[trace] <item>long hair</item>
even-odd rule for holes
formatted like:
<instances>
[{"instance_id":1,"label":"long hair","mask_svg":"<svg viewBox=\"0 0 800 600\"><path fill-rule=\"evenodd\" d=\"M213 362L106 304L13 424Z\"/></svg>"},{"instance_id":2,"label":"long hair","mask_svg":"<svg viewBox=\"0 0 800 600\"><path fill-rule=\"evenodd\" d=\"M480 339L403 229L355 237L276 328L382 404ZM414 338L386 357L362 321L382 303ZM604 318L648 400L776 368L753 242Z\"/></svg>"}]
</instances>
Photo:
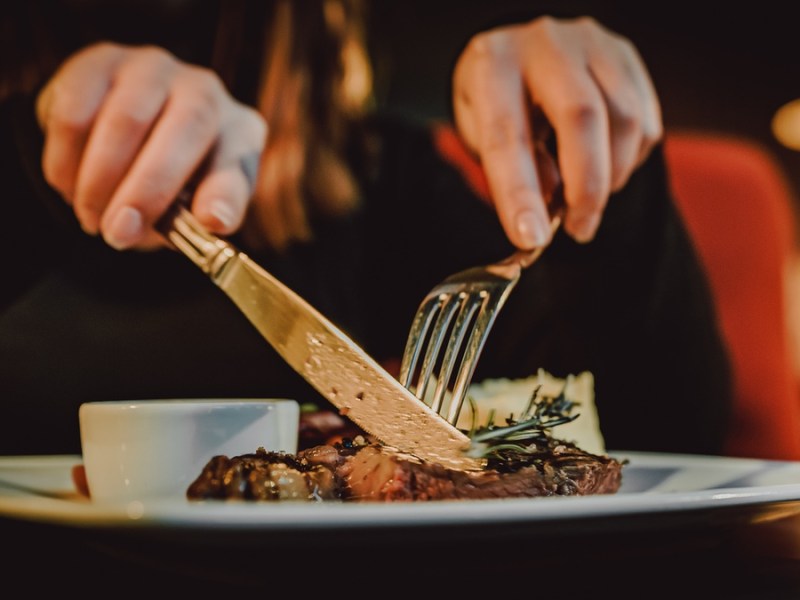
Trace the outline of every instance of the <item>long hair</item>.
<instances>
[{"instance_id":1,"label":"long hair","mask_svg":"<svg viewBox=\"0 0 800 600\"><path fill-rule=\"evenodd\" d=\"M359 190L346 158L352 130L371 103L372 74L366 49L363 0L196 0L182 5L217 18L215 38L204 60L239 98L255 105L267 120L269 134L249 212L242 232L249 246L282 249L296 241L307 241L313 238L311 223L314 216L337 216L352 210L358 204ZM104 26L112 19L94 21L89 17L110 9L101 2L90 0L75 1L42 0L38 2L6 3L0 22L0 34L3 38L0 55L0 100L14 92L33 92L47 80L68 55L83 46L104 38ZM139 39L148 43L155 42L133 22L126 31L118 18L112 22L127 43ZM127 9L168 11L170 3L127 3ZM76 6L84 12L76 16Z\"/></svg>"},{"instance_id":2,"label":"long hair","mask_svg":"<svg viewBox=\"0 0 800 600\"><path fill-rule=\"evenodd\" d=\"M258 180L245 233L251 246L262 238L278 250L293 241L308 241L314 236L308 219L315 214L334 216L346 213L358 205L359 191L345 156L352 126L363 114L371 98L371 73L364 42L362 4L361 0L318 0L314 2L291 0L277 0L272 17L267 20L265 53L259 86L258 107L267 121L269 129L267 145L260 164Z\"/></svg>"}]
</instances>

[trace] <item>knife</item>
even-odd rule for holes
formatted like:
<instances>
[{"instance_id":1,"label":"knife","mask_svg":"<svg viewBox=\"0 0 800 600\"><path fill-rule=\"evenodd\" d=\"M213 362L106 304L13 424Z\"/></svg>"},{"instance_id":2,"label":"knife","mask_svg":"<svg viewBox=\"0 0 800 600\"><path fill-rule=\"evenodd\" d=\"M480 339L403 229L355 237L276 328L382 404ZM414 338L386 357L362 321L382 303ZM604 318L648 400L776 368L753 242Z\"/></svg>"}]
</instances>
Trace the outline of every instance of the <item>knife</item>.
<instances>
[{"instance_id":1,"label":"knife","mask_svg":"<svg viewBox=\"0 0 800 600\"><path fill-rule=\"evenodd\" d=\"M343 332L301 297L228 242L208 232L182 203L174 204L156 225L157 230L190 259L228 296L284 360L345 416L383 443L424 460L459 470L483 469L486 461L466 455L471 440L407 389Z\"/></svg>"}]
</instances>

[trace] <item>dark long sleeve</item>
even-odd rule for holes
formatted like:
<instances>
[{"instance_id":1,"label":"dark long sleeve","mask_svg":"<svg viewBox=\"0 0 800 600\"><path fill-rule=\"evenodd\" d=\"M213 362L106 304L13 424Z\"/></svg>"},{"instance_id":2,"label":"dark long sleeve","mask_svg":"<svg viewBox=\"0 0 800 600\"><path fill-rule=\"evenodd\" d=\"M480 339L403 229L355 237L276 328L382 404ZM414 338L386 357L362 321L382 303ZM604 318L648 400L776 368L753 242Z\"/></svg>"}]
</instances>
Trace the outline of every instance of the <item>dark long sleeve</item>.
<instances>
[{"instance_id":1,"label":"dark long sleeve","mask_svg":"<svg viewBox=\"0 0 800 600\"><path fill-rule=\"evenodd\" d=\"M32 96L19 94L10 97L0 104L0 179L3 183L2 206L4 246L11 251L10 258L4 261L4 283L0 292L0 307L8 306L48 270L61 261L74 245L85 242L75 219L68 207L44 180L41 167L43 137L34 116L34 101Z\"/></svg>"},{"instance_id":2,"label":"dark long sleeve","mask_svg":"<svg viewBox=\"0 0 800 600\"><path fill-rule=\"evenodd\" d=\"M81 402L102 399L173 397L288 397L320 403L321 398L279 358L226 297L186 258L171 250L117 252L76 230L74 222L62 220L62 205L42 198L11 210L22 229L13 233L17 247L36 246L14 275L28 280L17 287L0 315L0 396L6 399L0 427L0 454L79 452L77 409ZM729 402L727 363L704 276L666 188L661 155L657 152L612 201L595 242L581 246L560 234L539 262L528 270L499 317L479 363L478 377L527 377L541 367L559 376L589 369L595 376L597 404L607 445L618 449L721 453ZM512 251L493 211L469 189L458 172L437 155L427 128L389 118L371 123L366 130L378 152L352 157L364 191L361 209L348 217L316 219L314 243L296 245L284 254L245 251L353 336L378 360L400 356L413 315L424 294L445 275L465 267L496 260ZM35 178L19 177L18 186L4 198L10 205L38 198ZM35 243L44 227L54 235L43 246ZM55 254L47 246L61 237L66 250ZM4 148L21 172L20 155Z\"/></svg>"},{"instance_id":3,"label":"dark long sleeve","mask_svg":"<svg viewBox=\"0 0 800 600\"><path fill-rule=\"evenodd\" d=\"M587 370L594 374L596 399L605 438L610 448L719 454L727 430L731 400L730 368L705 274L672 199L660 146L624 189L611 198L596 239L588 244L577 244L561 231L539 261L528 270L499 315L479 363L476 381L488 377L529 377L541 367L561 377ZM454 169L446 167L425 139L396 132L396 141L386 162L393 175L386 174L375 191L377 220L369 230L376 251L369 254L369 278L378 290L371 299L391 298L395 301L374 315L373 331L382 339L371 339L373 350L383 358L402 348L412 317L424 294L448 273L503 258L512 252L492 210L474 196ZM393 226L402 233L388 238L380 233Z\"/></svg>"}]
</instances>

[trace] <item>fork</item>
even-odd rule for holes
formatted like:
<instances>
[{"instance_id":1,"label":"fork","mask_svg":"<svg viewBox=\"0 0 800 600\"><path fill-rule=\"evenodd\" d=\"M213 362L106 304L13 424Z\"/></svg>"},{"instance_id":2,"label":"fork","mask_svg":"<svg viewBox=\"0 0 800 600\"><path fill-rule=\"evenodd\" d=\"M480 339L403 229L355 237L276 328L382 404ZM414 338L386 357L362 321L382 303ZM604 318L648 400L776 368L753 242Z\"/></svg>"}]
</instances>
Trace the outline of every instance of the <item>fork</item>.
<instances>
[{"instance_id":1,"label":"fork","mask_svg":"<svg viewBox=\"0 0 800 600\"><path fill-rule=\"evenodd\" d=\"M540 257L547 245L543 245L530 250L517 250L510 256L493 264L469 268L449 276L436 286L426 295L414 316L405 347L398 379L400 383L453 425L457 424L465 396L487 337L497 315L518 282L523 271ZM552 235L560 228L564 203L560 188L554 195L550 207ZM448 405L444 406L445 396L452 381L453 385ZM432 398L425 397L434 379L435 389ZM424 349L424 355L420 369L417 365Z\"/></svg>"}]
</instances>

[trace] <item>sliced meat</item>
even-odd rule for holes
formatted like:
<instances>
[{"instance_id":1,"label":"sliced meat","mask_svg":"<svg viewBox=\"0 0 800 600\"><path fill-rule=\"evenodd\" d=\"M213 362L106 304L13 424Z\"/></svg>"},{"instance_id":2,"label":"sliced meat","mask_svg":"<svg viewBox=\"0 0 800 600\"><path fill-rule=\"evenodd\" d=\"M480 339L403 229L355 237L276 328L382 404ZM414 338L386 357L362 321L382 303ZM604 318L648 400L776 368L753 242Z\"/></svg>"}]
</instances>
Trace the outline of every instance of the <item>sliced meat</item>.
<instances>
[{"instance_id":1,"label":"sliced meat","mask_svg":"<svg viewBox=\"0 0 800 600\"><path fill-rule=\"evenodd\" d=\"M588 454L570 445L556 445L551 454L535 458L510 471L491 468L477 472L462 472L423 462L409 456L390 451L381 446L371 445L344 461L337 470L337 476L341 478L348 497L355 500L396 501L440 500L445 499L475 499L601 494L617 492L621 483L622 465L613 459Z\"/></svg>"},{"instance_id":2,"label":"sliced meat","mask_svg":"<svg viewBox=\"0 0 800 600\"><path fill-rule=\"evenodd\" d=\"M491 460L485 470L473 472L458 471L424 461L381 444L362 442L318 446L302 451L295 456L267 452L261 449L256 453L233 458L217 457L211 460L188 490L187 497L191 499L215 498L220 499L236 498L255 500L327 500L388 502L606 494L616 493L621 483L623 464L610 457L590 454L569 443L551 440L537 452L506 456Z\"/></svg>"},{"instance_id":3,"label":"sliced meat","mask_svg":"<svg viewBox=\"0 0 800 600\"><path fill-rule=\"evenodd\" d=\"M333 470L324 465L316 465L289 454L269 452L260 447L256 453L232 457L214 456L187 490L187 497L191 499L229 499L234 498L246 500L274 501L279 500L304 501L337 499L341 497L341 491Z\"/></svg>"}]
</instances>

